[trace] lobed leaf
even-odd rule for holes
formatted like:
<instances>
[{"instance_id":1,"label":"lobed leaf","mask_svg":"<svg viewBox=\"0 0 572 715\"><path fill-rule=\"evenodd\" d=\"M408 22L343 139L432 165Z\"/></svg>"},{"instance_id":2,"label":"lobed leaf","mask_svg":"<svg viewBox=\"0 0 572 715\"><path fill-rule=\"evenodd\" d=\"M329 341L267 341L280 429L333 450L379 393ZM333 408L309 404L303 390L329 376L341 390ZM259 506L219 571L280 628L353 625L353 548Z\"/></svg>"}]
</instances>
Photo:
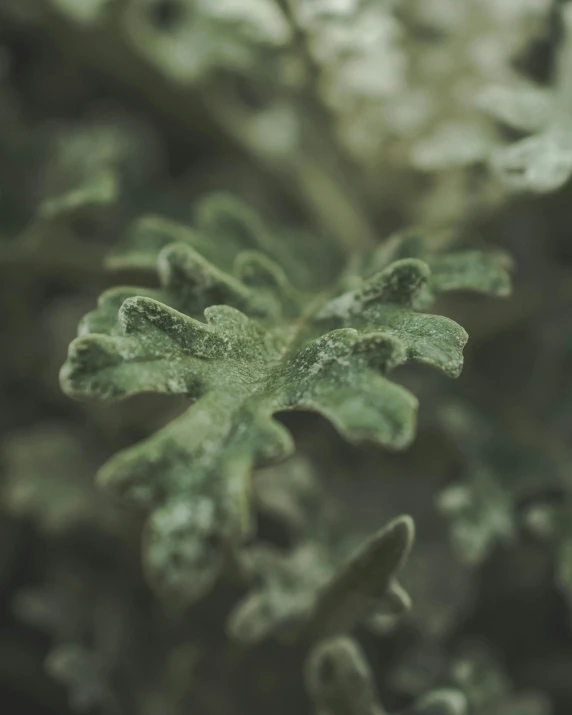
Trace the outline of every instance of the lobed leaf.
<instances>
[{"instance_id":1,"label":"lobed leaf","mask_svg":"<svg viewBox=\"0 0 572 715\"><path fill-rule=\"evenodd\" d=\"M461 370L466 333L461 326L447 318L416 312L416 301L431 282L431 268L419 258L398 259L371 275L352 277L353 289L344 293L336 283L324 291L302 291L290 282L296 255L276 263L281 250L255 214L233 200L218 196L200 205L199 221L212 243L189 231L184 239L168 226L158 242L146 243L133 260L143 263L156 249L159 289L113 288L101 296L97 309L83 320L60 376L63 391L79 399L121 400L144 391L188 395L192 404L185 414L147 440L117 455L102 469L99 479L113 490L163 514L172 510L181 516L181 527L164 529L166 519L151 515L145 563L153 581L183 592L186 600L198 597L213 580L217 558L206 559L204 543L240 542L250 531L248 485L251 468L281 460L293 451L292 437L273 415L286 410L310 410L324 415L349 442L370 441L392 449L402 449L414 439L417 398L386 376L392 368L413 361L428 364L455 378ZM209 525L193 526L194 503L208 503ZM204 245L206 256L196 249Z\"/></svg>"}]
</instances>

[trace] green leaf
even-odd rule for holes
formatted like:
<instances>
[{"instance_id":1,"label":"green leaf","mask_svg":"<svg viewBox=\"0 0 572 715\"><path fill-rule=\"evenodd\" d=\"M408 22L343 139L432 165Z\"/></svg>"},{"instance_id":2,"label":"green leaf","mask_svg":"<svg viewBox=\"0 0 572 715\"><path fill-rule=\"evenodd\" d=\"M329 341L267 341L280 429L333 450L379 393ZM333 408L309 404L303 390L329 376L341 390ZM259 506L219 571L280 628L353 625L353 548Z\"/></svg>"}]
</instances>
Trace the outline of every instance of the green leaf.
<instances>
[{"instance_id":1,"label":"green leaf","mask_svg":"<svg viewBox=\"0 0 572 715\"><path fill-rule=\"evenodd\" d=\"M244 250L260 250L266 252L273 247L273 243L267 235L267 231L257 214L231 197L214 193L197 202L194 211L194 224L193 228L159 216L144 216L133 225L122 242L108 257L106 263L112 269L134 269L156 273L157 257L161 249L174 242L184 243L199 252L207 260L216 262L223 269L231 269L237 254Z\"/></svg>"},{"instance_id":2,"label":"green leaf","mask_svg":"<svg viewBox=\"0 0 572 715\"><path fill-rule=\"evenodd\" d=\"M223 193L213 193L205 196L196 201L193 212L193 227L160 216L152 215L143 216L130 227L121 243L114 248L106 258L105 265L112 270L130 270L148 274L151 279L156 276L158 255L163 248L175 242L185 244L222 270L231 271L238 257L245 254L241 260L246 260L245 272L249 272L248 257L254 252L271 258L287 271L295 284L315 289L316 282L334 276L341 263L341 258L330 246L326 254L321 245L305 236L282 230L272 232L253 209L231 196ZM313 263L312 247L316 248L319 254L320 275L315 272Z\"/></svg>"},{"instance_id":3,"label":"green leaf","mask_svg":"<svg viewBox=\"0 0 572 715\"><path fill-rule=\"evenodd\" d=\"M566 493L563 499L556 504L544 501L541 496L537 502L531 505L525 513L524 522L528 529L538 537L551 543L554 553L554 577L556 586L566 601L568 608L572 611L572 500L570 494Z\"/></svg>"},{"instance_id":4,"label":"green leaf","mask_svg":"<svg viewBox=\"0 0 572 715\"><path fill-rule=\"evenodd\" d=\"M178 0L168 6L167 12L162 12L162 4L137 1L129 4L124 16L124 29L132 49L163 74L168 80L184 87L207 79L210 74L217 70L246 71L261 60L260 53L265 47L272 46L280 47L289 40L290 30L282 12L271 0L251 0L245 3L197 3L192 0ZM268 53L263 56L268 62Z\"/></svg>"},{"instance_id":5,"label":"green leaf","mask_svg":"<svg viewBox=\"0 0 572 715\"><path fill-rule=\"evenodd\" d=\"M383 715L384 711L380 704L370 668L359 646L351 638L342 637L319 644L309 656L306 668L306 676L307 688L315 703L318 715L338 715L346 714Z\"/></svg>"},{"instance_id":6,"label":"green leaf","mask_svg":"<svg viewBox=\"0 0 572 715\"><path fill-rule=\"evenodd\" d=\"M498 418L489 414L482 414L472 405L459 401L442 400L434 416L458 451L463 463L459 480L448 485L436 497L436 507L448 522L452 546L459 560L470 566L480 565L489 558L498 545L515 548L519 538L522 504L536 505L546 491L561 489L562 483L558 467L551 453L542 454L528 437L517 439L507 432Z\"/></svg>"},{"instance_id":7,"label":"green leaf","mask_svg":"<svg viewBox=\"0 0 572 715\"><path fill-rule=\"evenodd\" d=\"M508 494L486 468L477 469L465 483L450 485L439 494L437 501L437 508L450 522L451 541L458 558L467 564L474 565L484 562L498 543L511 544L516 540L516 522L515 509Z\"/></svg>"},{"instance_id":8,"label":"green leaf","mask_svg":"<svg viewBox=\"0 0 572 715\"><path fill-rule=\"evenodd\" d=\"M27 130L30 135L30 151L34 148L35 165L30 170L35 180L27 194L31 200L22 219L14 228L14 237L0 250L0 262L17 265L22 264L35 270L60 270L72 273L77 280L79 272L93 273L99 269L106 247L139 202L144 188L159 165L160 151L156 136L144 123L120 116L113 118L97 118L84 122L60 122L39 128L34 125ZM32 156L22 163L32 164Z\"/></svg>"},{"instance_id":9,"label":"green leaf","mask_svg":"<svg viewBox=\"0 0 572 715\"><path fill-rule=\"evenodd\" d=\"M247 643L257 642L272 634L283 640L305 638L314 641L320 638L349 632L359 623L373 613L401 613L411 606L409 598L395 580L409 553L413 539L413 521L408 517L400 517L361 543L348 557L342 561L328 542L310 539L285 555L270 547L255 546L246 553L251 572L261 584L234 609L229 622L229 632L235 638Z\"/></svg>"},{"instance_id":10,"label":"green leaf","mask_svg":"<svg viewBox=\"0 0 572 715\"><path fill-rule=\"evenodd\" d=\"M372 672L363 653L356 642L347 637L338 637L319 644L311 653L306 666L306 676L307 688L315 703L317 715L387 715L387 711L380 703ZM400 711L400 715L465 715L467 711L466 701L462 693L453 689L440 689L427 694L405 709Z\"/></svg>"},{"instance_id":11,"label":"green leaf","mask_svg":"<svg viewBox=\"0 0 572 715\"><path fill-rule=\"evenodd\" d=\"M94 461L91 454L94 449L65 423L46 423L37 425L24 431L8 434L4 441L4 456L6 472L0 493L3 508L15 516L28 517L46 534L62 534L78 526L90 525L112 531L120 521L120 514L93 484Z\"/></svg>"},{"instance_id":12,"label":"green leaf","mask_svg":"<svg viewBox=\"0 0 572 715\"><path fill-rule=\"evenodd\" d=\"M457 657L452 661L451 676L454 683L464 694L470 707L470 712L476 715L489 715L489 713L498 713L504 715L519 715L524 712L528 715L551 715L552 707L548 698L541 692L531 689L519 692L515 691L501 664L489 649L478 641L465 643Z\"/></svg>"},{"instance_id":13,"label":"green leaf","mask_svg":"<svg viewBox=\"0 0 572 715\"><path fill-rule=\"evenodd\" d=\"M73 22L83 26L88 26L100 22L108 7L113 4L113 0L51 0L58 11L64 14Z\"/></svg>"},{"instance_id":14,"label":"green leaf","mask_svg":"<svg viewBox=\"0 0 572 715\"><path fill-rule=\"evenodd\" d=\"M213 240L207 258L196 250L200 239L177 240L161 247L156 260L160 289L114 288L102 295L97 310L85 317L60 375L64 392L79 399L119 400L143 392L184 394L193 402L186 413L147 440L117 455L101 469L100 480L119 494L158 511L150 518L146 561L152 580L167 591L182 591L189 600L198 596L213 582L218 561L207 554L203 545L243 539L250 531L249 480L252 468L281 460L293 451L292 437L273 415L288 410L310 410L325 416L350 443L370 441L395 450L405 448L414 438L417 400L409 391L388 379L387 374L394 367L413 361L429 364L454 377L460 373L466 334L462 327L447 318L416 312L415 301L430 282L430 266L418 259L397 260L368 278L352 277L352 290L341 292L337 284L312 292L295 287L289 276L297 274L295 254L278 264L275 258L280 252L262 224L239 203L217 196L201 208ZM176 530L164 513L178 514ZM204 502L199 520L195 504Z\"/></svg>"},{"instance_id":15,"label":"green leaf","mask_svg":"<svg viewBox=\"0 0 572 715\"><path fill-rule=\"evenodd\" d=\"M414 536L414 525L411 517L401 516L361 544L353 555L329 583L319 596L310 626L310 633L331 636L349 631L358 622L375 611L379 613L379 608L372 609L372 600L385 599L382 603L391 613L401 613L410 607L409 595L395 582L397 573L401 570L410 552Z\"/></svg>"},{"instance_id":16,"label":"green leaf","mask_svg":"<svg viewBox=\"0 0 572 715\"><path fill-rule=\"evenodd\" d=\"M502 124L516 130L524 136L513 143L497 147L490 157L491 167L501 181L511 190L544 193L557 190L569 180L572 173L572 123L569 108L558 96L564 92L559 85L564 84L562 77L557 76L553 90L547 91L529 83L517 87L501 86L489 87L477 94L478 103L483 110ZM568 62L564 48L570 43L568 38L563 44L559 64L566 66ZM568 24L564 19L565 35L570 36Z\"/></svg>"},{"instance_id":17,"label":"green leaf","mask_svg":"<svg viewBox=\"0 0 572 715\"><path fill-rule=\"evenodd\" d=\"M396 235L382 245L368 258L366 263L370 271L378 271L395 261L407 258L416 258L425 261L430 268L431 273L424 294L419 297L426 301L431 301L436 293L453 291L466 290L502 297L509 296L511 289L511 279L510 275L513 265L511 258L505 253L497 249L456 251L448 253L429 251L425 242L418 231L406 231Z\"/></svg>"},{"instance_id":18,"label":"green leaf","mask_svg":"<svg viewBox=\"0 0 572 715\"><path fill-rule=\"evenodd\" d=\"M104 704L108 698L108 690L105 669L94 654L81 645L73 643L66 643L53 648L46 659L46 669L50 676L68 688L70 707L77 712L91 712L93 708Z\"/></svg>"}]
</instances>

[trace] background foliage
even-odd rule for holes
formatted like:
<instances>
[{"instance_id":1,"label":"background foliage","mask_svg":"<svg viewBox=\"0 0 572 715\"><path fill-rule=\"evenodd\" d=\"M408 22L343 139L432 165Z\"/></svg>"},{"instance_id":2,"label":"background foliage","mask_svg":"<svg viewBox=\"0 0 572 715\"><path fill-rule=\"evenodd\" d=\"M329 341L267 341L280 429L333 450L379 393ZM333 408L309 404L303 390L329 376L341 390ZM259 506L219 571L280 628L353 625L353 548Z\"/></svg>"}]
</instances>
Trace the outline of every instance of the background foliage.
<instances>
[{"instance_id":1,"label":"background foliage","mask_svg":"<svg viewBox=\"0 0 572 715\"><path fill-rule=\"evenodd\" d=\"M19 0L0 0L0 315L2 335L0 425L0 701L6 711L119 715L216 715L317 713L321 715L568 715L572 710L572 488L570 443L572 399L572 255L569 232L572 164L572 4L556 0Z\"/></svg>"}]
</instances>

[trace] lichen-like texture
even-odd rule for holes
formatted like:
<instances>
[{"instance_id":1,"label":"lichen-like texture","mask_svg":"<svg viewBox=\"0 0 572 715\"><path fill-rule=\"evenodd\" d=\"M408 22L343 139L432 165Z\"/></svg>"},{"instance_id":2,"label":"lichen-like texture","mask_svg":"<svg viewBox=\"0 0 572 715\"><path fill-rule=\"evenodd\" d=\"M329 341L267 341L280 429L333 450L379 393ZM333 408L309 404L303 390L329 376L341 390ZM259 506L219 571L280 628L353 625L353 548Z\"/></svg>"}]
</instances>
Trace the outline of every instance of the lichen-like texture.
<instances>
[{"instance_id":1,"label":"lichen-like texture","mask_svg":"<svg viewBox=\"0 0 572 715\"><path fill-rule=\"evenodd\" d=\"M307 410L322 414L350 442L370 441L391 448L403 448L413 441L417 400L409 391L386 376L392 368L413 361L430 365L455 378L460 373L467 333L451 319L417 311L416 304L430 288L471 287L488 290L506 282L504 268L491 259L475 259L474 275L467 275L463 256L438 259L437 279L431 283L431 266L419 258L390 259L370 276L344 275L342 283L354 286L345 291L336 284L316 293L294 287L283 269L272 236L246 207L227 197L215 196L202 205L203 232L178 233L159 250L156 259L160 289L114 288L101 295L97 309L84 318L61 373L61 384L66 393L79 399L119 400L144 392L183 394L193 402L185 413L145 441L115 456L100 472L99 480L117 493L152 510L146 534L145 561L150 578L160 590L192 600L211 586L222 561L222 543L245 539L251 528L249 484L252 468L284 459L294 448L289 432L273 417L278 411ZM208 259L199 251L205 243Z\"/></svg>"}]
</instances>

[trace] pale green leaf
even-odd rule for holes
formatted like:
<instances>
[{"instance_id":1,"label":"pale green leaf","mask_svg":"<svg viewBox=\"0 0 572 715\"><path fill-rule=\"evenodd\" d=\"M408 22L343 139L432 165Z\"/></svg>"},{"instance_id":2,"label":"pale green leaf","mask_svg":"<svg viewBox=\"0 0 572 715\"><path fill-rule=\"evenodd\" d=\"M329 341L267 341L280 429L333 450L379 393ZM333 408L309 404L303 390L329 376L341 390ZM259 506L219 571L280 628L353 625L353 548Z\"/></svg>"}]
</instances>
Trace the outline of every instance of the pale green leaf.
<instances>
[{"instance_id":1,"label":"pale green leaf","mask_svg":"<svg viewBox=\"0 0 572 715\"><path fill-rule=\"evenodd\" d=\"M200 544L242 539L250 531L248 484L251 468L281 460L294 450L289 432L273 417L278 411L307 410L323 414L350 442L370 441L396 450L407 446L414 437L417 400L410 392L386 377L391 368L413 361L428 364L455 378L460 373L467 336L462 327L448 318L417 312L415 305L431 283L429 264L417 258L394 260L370 276L353 275L351 290L343 292L337 282L322 291L300 290L289 277L296 274L296 254L280 259L282 250L255 214L234 200L218 196L200 204L198 233L174 228L174 242L167 242L173 226L162 223L158 240L144 238L142 252L130 248L129 259L144 267L155 251L160 289L114 288L103 294L95 311L85 317L60 375L64 391L79 399L119 400L145 392L187 395L192 402L187 412L149 439L117 455L101 469L100 480L116 492L142 502L148 509L176 509L176 503L183 503L180 528L164 531L168 520L151 516L146 561L152 579L167 586L186 583L188 599L202 593L214 577L214 559L207 559ZM205 497L212 503L208 525L194 528L193 503ZM204 564L209 577L191 576L199 561ZM190 550L182 542L195 538L198 544ZM208 258L197 250L203 246Z\"/></svg>"}]
</instances>

